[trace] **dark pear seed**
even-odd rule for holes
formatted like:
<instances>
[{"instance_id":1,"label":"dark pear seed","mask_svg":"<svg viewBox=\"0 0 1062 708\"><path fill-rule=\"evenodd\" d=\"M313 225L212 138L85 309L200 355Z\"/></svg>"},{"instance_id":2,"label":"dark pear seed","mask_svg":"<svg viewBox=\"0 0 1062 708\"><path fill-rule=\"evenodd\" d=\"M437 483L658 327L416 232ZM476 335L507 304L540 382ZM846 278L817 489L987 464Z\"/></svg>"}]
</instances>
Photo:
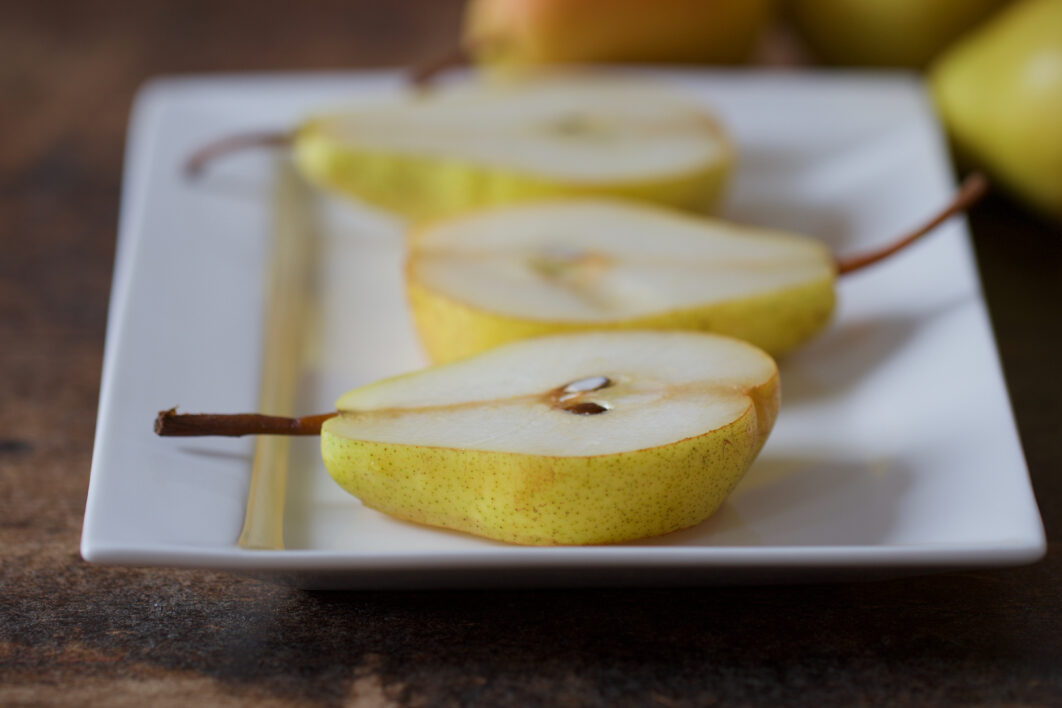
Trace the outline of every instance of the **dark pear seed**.
<instances>
[{"instance_id":1,"label":"dark pear seed","mask_svg":"<svg viewBox=\"0 0 1062 708\"><path fill-rule=\"evenodd\" d=\"M581 415L592 415L605 412L609 409L597 403L587 401L585 402L579 402L563 408L568 412Z\"/></svg>"}]
</instances>

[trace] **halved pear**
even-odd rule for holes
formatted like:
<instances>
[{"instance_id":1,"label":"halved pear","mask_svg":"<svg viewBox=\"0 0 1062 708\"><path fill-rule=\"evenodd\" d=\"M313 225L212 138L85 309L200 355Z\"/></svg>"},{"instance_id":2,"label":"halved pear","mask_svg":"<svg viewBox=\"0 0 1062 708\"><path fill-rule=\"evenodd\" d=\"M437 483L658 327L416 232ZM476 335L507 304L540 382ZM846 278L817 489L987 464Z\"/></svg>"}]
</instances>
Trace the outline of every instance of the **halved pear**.
<instances>
[{"instance_id":1,"label":"halved pear","mask_svg":"<svg viewBox=\"0 0 1062 708\"><path fill-rule=\"evenodd\" d=\"M716 202L732 161L732 148L722 129L705 108L677 93L650 82L566 75L531 78L508 84L473 83L435 89L425 95L410 95L384 105L363 107L307 121L295 134L294 156L301 171L315 183L417 219L450 214L490 205L557 196L614 195L704 211Z\"/></svg>"},{"instance_id":2,"label":"halved pear","mask_svg":"<svg viewBox=\"0 0 1062 708\"><path fill-rule=\"evenodd\" d=\"M324 422L321 433L323 460L333 479L367 506L404 519L521 544L586 544L613 543L666 533L697 524L713 513L741 478L763 446L777 414L780 394L777 366L766 353L740 340L700 333L630 331L567 334L516 342L473 357L387 380L352 391L338 400L339 415Z\"/></svg>"},{"instance_id":3,"label":"halved pear","mask_svg":"<svg viewBox=\"0 0 1062 708\"><path fill-rule=\"evenodd\" d=\"M814 239L693 216L641 204L603 200L565 200L501 208L446 221L413 232L407 264L407 288L416 327L429 354L434 361L447 361L521 338L563 331L594 329L681 329L717 332L746 340L774 354L785 353L826 325L834 306L835 259L826 247Z\"/></svg>"}]
</instances>

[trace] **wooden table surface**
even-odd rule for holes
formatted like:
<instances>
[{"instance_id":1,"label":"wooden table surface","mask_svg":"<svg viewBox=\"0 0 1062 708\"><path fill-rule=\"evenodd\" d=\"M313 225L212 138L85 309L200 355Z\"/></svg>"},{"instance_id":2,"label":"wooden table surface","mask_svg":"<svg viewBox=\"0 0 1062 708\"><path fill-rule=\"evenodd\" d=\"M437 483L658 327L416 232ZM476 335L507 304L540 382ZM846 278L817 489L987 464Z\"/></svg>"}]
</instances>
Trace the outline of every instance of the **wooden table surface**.
<instances>
[{"instance_id":1,"label":"wooden table surface","mask_svg":"<svg viewBox=\"0 0 1062 708\"><path fill-rule=\"evenodd\" d=\"M237 705L518 705L1062 705L1062 378L1058 373L1062 295L1062 228L1037 220L998 194L973 210L972 225L984 285L1034 486L1051 543L1045 561L1026 567L871 583L781 587L591 590L308 593L218 573L88 566L78 554L96 411L119 200L124 133L131 97L143 79L162 73L338 68L406 64L432 56L451 45L460 18L457 0L411 2L329 1L299 3L180 1L137 3L0 2L0 402L0 704L7 705Z\"/></svg>"}]
</instances>

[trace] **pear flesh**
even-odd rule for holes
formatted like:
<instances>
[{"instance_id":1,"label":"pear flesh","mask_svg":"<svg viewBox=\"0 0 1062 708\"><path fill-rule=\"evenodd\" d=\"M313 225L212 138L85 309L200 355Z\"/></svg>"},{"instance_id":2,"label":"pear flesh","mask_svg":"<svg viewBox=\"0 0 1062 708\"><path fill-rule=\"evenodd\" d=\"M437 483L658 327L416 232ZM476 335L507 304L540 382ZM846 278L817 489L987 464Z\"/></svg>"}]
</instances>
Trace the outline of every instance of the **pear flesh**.
<instances>
[{"instance_id":1,"label":"pear flesh","mask_svg":"<svg viewBox=\"0 0 1062 708\"><path fill-rule=\"evenodd\" d=\"M434 217L484 206L549 196L599 194L629 197L699 210L709 208L718 198L732 159L730 142L706 108L653 83L616 79L556 76L532 78L510 84L475 84L438 88L423 96L413 95L384 104L362 107L308 121L296 134L294 156L303 173L316 183L414 218Z\"/></svg>"},{"instance_id":2,"label":"pear flesh","mask_svg":"<svg viewBox=\"0 0 1062 708\"><path fill-rule=\"evenodd\" d=\"M564 334L513 343L467 359L393 378L347 393L337 403L340 414L322 425L322 452L325 465L337 483L369 507L400 518L515 543L536 545L614 543L667 533L699 523L715 511L744 474L763 445L777 415L780 394L777 366L765 352L736 339L698 333L629 331Z\"/></svg>"},{"instance_id":3,"label":"pear flesh","mask_svg":"<svg viewBox=\"0 0 1062 708\"><path fill-rule=\"evenodd\" d=\"M407 285L415 322L425 347L434 361L446 361L520 338L560 331L595 329L688 329L717 332L745 339L775 355L793 348L826 324L834 306L835 263L830 251L816 240L763 229L754 229L637 204L608 200L569 200L497 209L437 224L414 232L407 267Z\"/></svg>"}]
</instances>

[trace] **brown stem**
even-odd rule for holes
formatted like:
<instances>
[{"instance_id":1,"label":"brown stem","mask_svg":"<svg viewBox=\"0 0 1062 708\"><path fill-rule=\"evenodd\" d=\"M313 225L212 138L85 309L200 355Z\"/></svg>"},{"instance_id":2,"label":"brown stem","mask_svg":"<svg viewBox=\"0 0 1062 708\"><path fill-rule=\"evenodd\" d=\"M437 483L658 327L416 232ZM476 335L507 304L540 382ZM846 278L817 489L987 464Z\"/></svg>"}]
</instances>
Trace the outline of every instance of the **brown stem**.
<instances>
[{"instance_id":1,"label":"brown stem","mask_svg":"<svg viewBox=\"0 0 1062 708\"><path fill-rule=\"evenodd\" d=\"M324 421L338 414L330 413L294 418L256 414L178 414L175 407L158 413L154 425L155 434L162 436L227 436L260 435L283 435L302 436L319 435Z\"/></svg>"},{"instance_id":2,"label":"brown stem","mask_svg":"<svg viewBox=\"0 0 1062 708\"><path fill-rule=\"evenodd\" d=\"M219 157L235 152L251 148L274 147L287 147L293 142L293 134L286 132L248 132L225 137L207 144L198 149L190 155L185 164L185 171L188 176L193 177L198 175L208 163Z\"/></svg>"},{"instance_id":3,"label":"brown stem","mask_svg":"<svg viewBox=\"0 0 1062 708\"><path fill-rule=\"evenodd\" d=\"M470 58L466 49L460 46L456 46L447 52L433 59L413 67L409 71L408 79L413 86L418 89L424 89L428 87L436 76L449 69L467 65Z\"/></svg>"},{"instance_id":4,"label":"brown stem","mask_svg":"<svg viewBox=\"0 0 1062 708\"><path fill-rule=\"evenodd\" d=\"M982 173L973 173L964 180L952 201L934 217L925 224L884 247L870 252L836 259L837 272L841 275L859 270L884 259L918 240L954 215L967 209L981 199L988 190L988 180Z\"/></svg>"}]
</instances>

